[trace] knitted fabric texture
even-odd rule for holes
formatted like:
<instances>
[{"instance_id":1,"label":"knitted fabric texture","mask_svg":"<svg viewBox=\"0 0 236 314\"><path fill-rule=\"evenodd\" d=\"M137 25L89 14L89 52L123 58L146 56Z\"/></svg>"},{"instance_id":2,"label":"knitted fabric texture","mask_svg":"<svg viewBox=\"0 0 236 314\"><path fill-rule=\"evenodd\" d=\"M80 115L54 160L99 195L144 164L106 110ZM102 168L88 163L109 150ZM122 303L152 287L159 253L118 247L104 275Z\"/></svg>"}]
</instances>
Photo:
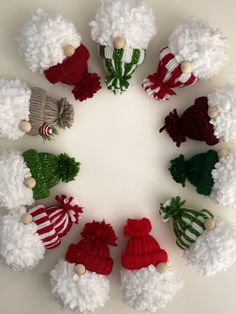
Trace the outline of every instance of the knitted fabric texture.
<instances>
[{"instance_id":1,"label":"knitted fabric texture","mask_svg":"<svg viewBox=\"0 0 236 314\"><path fill-rule=\"evenodd\" d=\"M161 215L164 222L165 222L171 219L173 227L174 232L177 238L176 243L180 248L184 250L188 248L195 243L198 237L201 236L205 229L204 224L205 220L215 218L208 210L204 209L200 211L183 207L186 202L179 197L175 197L162 204L159 211Z\"/></svg>"},{"instance_id":2,"label":"knitted fabric texture","mask_svg":"<svg viewBox=\"0 0 236 314\"><path fill-rule=\"evenodd\" d=\"M85 224L83 231L81 233L82 239L76 244L72 244L70 245L66 254L66 261L70 263L83 264L88 271L103 275L108 275L111 273L113 265L113 261L110 255L109 249L109 245L116 246L116 240L117 238L113 229L111 225L105 223L104 221L100 222L93 221L93 222Z\"/></svg>"},{"instance_id":3,"label":"knitted fabric texture","mask_svg":"<svg viewBox=\"0 0 236 314\"><path fill-rule=\"evenodd\" d=\"M186 162L182 154L177 158L170 161L171 165L169 169L172 177L176 182L181 184L184 188L186 179L188 179L191 184L195 186L198 193L204 195L209 195L211 194L214 183L212 175L212 171L217 163L218 161L218 156L216 151L212 150L206 151L208 152L195 155L188 160Z\"/></svg>"},{"instance_id":4,"label":"knitted fabric texture","mask_svg":"<svg viewBox=\"0 0 236 314\"><path fill-rule=\"evenodd\" d=\"M213 126L210 122L211 119L208 115L208 97L200 97L195 100L195 104L185 110L181 117L178 116L176 109L169 113L165 118L165 125L160 129L160 133L165 130L176 144L178 148L182 143L186 141L186 137L195 140L201 141L205 141L209 145L213 145L218 144L219 140L214 134L214 130Z\"/></svg>"},{"instance_id":5,"label":"knitted fabric texture","mask_svg":"<svg viewBox=\"0 0 236 314\"><path fill-rule=\"evenodd\" d=\"M173 88L182 87L194 84L198 79L203 80L210 79L213 75L217 74L228 59L228 47L227 38L223 35L219 29L212 29L205 21L195 17L188 19L185 23L178 26L168 39L168 45L160 50L160 61L156 73L148 76L143 83L143 87L149 96L157 100L167 100L172 96L176 94ZM191 63L191 67L190 71L182 71L180 64L187 61Z\"/></svg>"},{"instance_id":6,"label":"knitted fabric texture","mask_svg":"<svg viewBox=\"0 0 236 314\"><path fill-rule=\"evenodd\" d=\"M74 180L79 171L80 163L76 162L74 158L70 157L66 154L55 155L50 153L42 153L32 149L28 149L30 150L25 151L22 155L27 166L30 170L32 176L36 181L36 185L33 189L33 195L34 199L42 199L48 197L50 193L50 188L58 184L61 179L64 182L69 182Z\"/></svg>"},{"instance_id":7,"label":"knitted fabric texture","mask_svg":"<svg viewBox=\"0 0 236 314\"><path fill-rule=\"evenodd\" d=\"M166 263L168 259L167 252L160 248L158 242L148 233L152 230L151 222L146 218L142 219L128 219L125 227L124 228L124 235L130 238L127 244L124 252L122 253L121 258L122 267L131 270L140 269L147 266L152 265L156 266L160 263Z\"/></svg>"}]
</instances>

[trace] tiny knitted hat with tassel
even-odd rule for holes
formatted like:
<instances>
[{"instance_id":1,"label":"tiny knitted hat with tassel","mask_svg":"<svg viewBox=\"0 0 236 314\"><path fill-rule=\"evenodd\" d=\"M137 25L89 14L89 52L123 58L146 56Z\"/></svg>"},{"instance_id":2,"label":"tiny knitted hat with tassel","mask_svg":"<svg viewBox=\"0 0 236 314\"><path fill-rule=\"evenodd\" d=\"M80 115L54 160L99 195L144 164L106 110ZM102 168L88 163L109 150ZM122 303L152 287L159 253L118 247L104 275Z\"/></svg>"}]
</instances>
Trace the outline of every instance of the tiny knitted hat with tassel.
<instances>
[{"instance_id":1,"label":"tiny knitted hat with tassel","mask_svg":"<svg viewBox=\"0 0 236 314\"><path fill-rule=\"evenodd\" d=\"M177 27L169 37L167 46L161 49L160 54L160 59L156 73L148 76L144 81L142 86L150 97L158 101L163 100L168 100L171 96L176 95L174 89L180 87L191 85L197 82L197 80L207 80L218 73L226 62L228 58L228 47L227 38L223 35L219 29L212 29L207 22L196 17L192 17L182 24Z\"/></svg>"},{"instance_id":2,"label":"tiny knitted hat with tassel","mask_svg":"<svg viewBox=\"0 0 236 314\"><path fill-rule=\"evenodd\" d=\"M0 154L0 206L9 210L24 205L33 205L34 200L43 199L50 195L50 189L56 185L61 181L66 183L74 180L80 169L80 163L65 153L55 155L51 153L39 152L33 149L29 149L24 152L13 150Z\"/></svg>"},{"instance_id":3,"label":"tiny knitted hat with tassel","mask_svg":"<svg viewBox=\"0 0 236 314\"><path fill-rule=\"evenodd\" d=\"M20 47L25 58L26 65L34 72L44 73L48 81L54 84L60 82L74 86L72 92L76 100L82 101L93 97L96 92L101 88L100 79L96 73L88 73L88 67L89 51L81 42L81 37L77 31L73 23L61 15L54 13L38 9L32 17L24 26L19 39Z\"/></svg>"},{"instance_id":4,"label":"tiny knitted hat with tassel","mask_svg":"<svg viewBox=\"0 0 236 314\"><path fill-rule=\"evenodd\" d=\"M179 118L176 108L165 117L165 123L164 127L160 129L161 133L164 129L176 144L179 147L182 143L186 141L186 137L195 140L204 141L209 145L214 145L221 141L229 142L236 139L236 87L228 85L221 88L210 94L206 97L200 97L196 99L194 104L184 111L184 113Z\"/></svg>"},{"instance_id":5,"label":"tiny knitted hat with tassel","mask_svg":"<svg viewBox=\"0 0 236 314\"><path fill-rule=\"evenodd\" d=\"M116 246L116 240L117 238L111 225L107 224L104 221L100 222L94 221L90 223L86 223L82 232L81 233L82 239L76 244L71 244L68 249L64 260L59 261L51 272L50 271L52 292L55 298L62 306L65 309L80 313L92 312L98 308L104 306L109 299L110 295L110 284L107 276L111 273L113 266L113 260L110 255L109 246Z\"/></svg>"},{"instance_id":6,"label":"tiny knitted hat with tassel","mask_svg":"<svg viewBox=\"0 0 236 314\"><path fill-rule=\"evenodd\" d=\"M219 217L214 217L210 211L203 209L200 211L184 207L185 201L178 196L173 198L160 205L160 214L164 222L171 220L172 226L177 239L176 244L184 251L183 256L186 260L188 264L193 265L203 276L210 277L221 271L226 271L236 260L236 227L229 222Z\"/></svg>"},{"instance_id":7,"label":"tiny knitted hat with tassel","mask_svg":"<svg viewBox=\"0 0 236 314\"><path fill-rule=\"evenodd\" d=\"M187 178L196 188L197 193L210 197L215 202L223 206L236 208L236 154L224 148L217 152L214 150L209 150L205 153L201 153L194 156L187 160L185 160L184 155L180 154L177 158L170 161L171 165L169 169L171 175L173 179L184 187Z\"/></svg>"},{"instance_id":8,"label":"tiny knitted hat with tassel","mask_svg":"<svg viewBox=\"0 0 236 314\"><path fill-rule=\"evenodd\" d=\"M6 265L15 270L26 270L31 269L36 266L44 257L46 249L53 249L61 243L61 238L65 236L70 230L73 224L78 224L80 214L83 212L76 199L70 196L62 195L57 195L55 198L57 204L46 207L42 205L38 205L32 208L27 211L25 207L16 208L0 219L0 255Z\"/></svg>"},{"instance_id":9,"label":"tiny knitted hat with tassel","mask_svg":"<svg viewBox=\"0 0 236 314\"><path fill-rule=\"evenodd\" d=\"M32 136L41 135L45 140L49 140L58 133L57 128L58 127L63 129L72 127L74 116L74 110L72 105L64 98L57 101L47 96L46 92L42 89L37 87L30 88L24 83L18 79L10 80L0 79L0 138L6 138L12 140L16 140L27 134Z\"/></svg>"},{"instance_id":10,"label":"tiny knitted hat with tassel","mask_svg":"<svg viewBox=\"0 0 236 314\"><path fill-rule=\"evenodd\" d=\"M121 93L128 89L130 80L132 75L138 66L144 62L146 51L150 40L155 36L156 32L155 18L151 9L144 0L101 0L101 5L97 13L94 21L90 22L92 39L99 44L99 53L103 60L107 75L105 81L108 89L114 92L114 94Z\"/></svg>"},{"instance_id":11,"label":"tiny knitted hat with tassel","mask_svg":"<svg viewBox=\"0 0 236 314\"><path fill-rule=\"evenodd\" d=\"M183 283L177 279L171 267L167 264L168 258L166 251L161 249L155 238L149 234L152 228L151 223L146 217L141 219L128 219L125 227L124 228L124 235L130 237L126 246L126 247L121 256L122 269L121 274L121 285L125 302L131 307L137 310L148 312L155 312L160 308L165 307L173 298L177 291L183 287Z\"/></svg>"}]
</instances>

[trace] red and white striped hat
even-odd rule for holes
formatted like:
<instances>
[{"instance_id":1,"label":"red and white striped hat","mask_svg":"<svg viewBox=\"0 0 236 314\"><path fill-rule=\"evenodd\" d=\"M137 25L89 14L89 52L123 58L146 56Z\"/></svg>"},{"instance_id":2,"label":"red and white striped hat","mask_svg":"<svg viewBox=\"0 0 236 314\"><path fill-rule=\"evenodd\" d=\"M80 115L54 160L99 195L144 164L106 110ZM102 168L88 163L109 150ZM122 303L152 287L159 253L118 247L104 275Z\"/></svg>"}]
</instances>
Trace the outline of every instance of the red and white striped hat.
<instances>
[{"instance_id":1,"label":"red and white striped hat","mask_svg":"<svg viewBox=\"0 0 236 314\"><path fill-rule=\"evenodd\" d=\"M29 214L31 214L33 222L37 225L37 231L46 249L50 249L54 248L60 244L61 238L65 236L69 231L74 223L78 223L80 213L84 212L80 206L79 206L75 198L68 196L64 195L58 196L58 195L54 198L58 201L57 205L50 206L45 208L43 205L39 205L29 210Z\"/></svg>"}]
</instances>

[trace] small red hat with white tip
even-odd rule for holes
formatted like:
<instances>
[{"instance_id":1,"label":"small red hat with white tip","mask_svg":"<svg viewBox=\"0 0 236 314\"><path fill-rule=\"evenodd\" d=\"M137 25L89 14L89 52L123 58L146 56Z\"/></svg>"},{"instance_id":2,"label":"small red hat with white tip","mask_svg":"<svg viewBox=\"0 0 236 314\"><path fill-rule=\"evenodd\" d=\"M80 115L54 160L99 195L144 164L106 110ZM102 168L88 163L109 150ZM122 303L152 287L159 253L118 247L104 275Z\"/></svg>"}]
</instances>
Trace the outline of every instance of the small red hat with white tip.
<instances>
[{"instance_id":1,"label":"small red hat with white tip","mask_svg":"<svg viewBox=\"0 0 236 314\"><path fill-rule=\"evenodd\" d=\"M160 59L156 73L150 75L145 79L142 85L148 95L156 100L168 100L171 96L176 95L175 91L173 89L194 84L199 80L206 80L217 74L228 59L228 46L227 39L219 29L212 29L207 22L196 17L192 17L184 23L178 26L170 36L168 40L168 45L161 49L160 54Z\"/></svg>"},{"instance_id":2,"label":"small red hat with white tip","mask_svg":"<svg viewBox=\"0 0 236 314\"><path fill-rule=\"evenodd\" d=\"M47 207L40 205L34 207L27 211L23 206L17 209L12 210L9 214L2 217L0 221L0 255L6 265L15 270L24 270L34 268L44 257L45 253L45 249L52 249L58 246L61 242L61 238L65 236L70 230L73 224L78 224L79 216L83 211L76 199L70 196L62 195L61 196L57 195L55 198L58 204Z\"/></svg>"},{"instance_id":3,"label":"small red hat with white tip","mask_svg":"<svg viewBox=\"0 0 236 314\"><path fill-rule=\"evenodd\" d=\"M61 304L63 308L81 313L85 313L89 311L93 311L98 308L104 306L110 297L110 286L109 279L106 277L111 273L113 266L113 260L110 255L109 249L109 245L116 246L116 240L117 238L111 225L107 224L104 221L100 222L94 221L90 223L86 223L82 232L81 233L82 239L76 244L71 244L68 249L64 260L59 261L50 273L52 290L55 299Z\"/></svg>"},{"instance_id":4,"label":"small red hat with white tip","mask_svg":"<svg viewBox=\"0 0 236 314\"><path fill-rule=\"evenodd\" d=\"M168 256L165 250L161 249L156 239L149 234L152 228L151 222L146 218L140 219L128 219L126 226L124 228L124 235L130 238L124 251L121 256L121 261L123 269L121 272L121 285L125 302L131 307L137 310L148 312L154 312L161 308L166 306L172 299L178 290L183 287L183 283L177 279L172 269L168 264Z\"/></svg>"}]
</instances>

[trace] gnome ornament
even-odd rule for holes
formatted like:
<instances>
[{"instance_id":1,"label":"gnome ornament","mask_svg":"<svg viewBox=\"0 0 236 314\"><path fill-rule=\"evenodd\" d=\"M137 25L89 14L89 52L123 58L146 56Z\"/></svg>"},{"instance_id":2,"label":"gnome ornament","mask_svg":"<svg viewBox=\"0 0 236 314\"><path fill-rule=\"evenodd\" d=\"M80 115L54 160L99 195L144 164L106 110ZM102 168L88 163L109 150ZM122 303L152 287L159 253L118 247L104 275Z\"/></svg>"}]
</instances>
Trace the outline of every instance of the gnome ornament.
<instances>
[{"instance_id":1,"label":"gnome ornament","mask_svg":"<svg viewBox=\"0 0 236 314\"><path fill-rule=\"evenodd\" d=\"M170 161L171 165L169 169L172 177L176 182L181 184L184 188L186 179L188 179L196 188L197 193L210 197L215 202L223 206L231 207L236 209L236 154L224 148L217 152L214 150L209 150L205 153L202 153L195 155L186 161L182 154L177 158Z\"/></svg>"},{"instance_id":2,"label":"gnome ornament","mask_svg":"<svg viewBox=\"0 0 236 314\"><path fill-rule=\"evenodd\" d=\"M58 184L61 181L66 183L74 180L79 171L79 163L73 158L64 153L57 155L50 153L39 152L33 149L30 149L22 152L14 150L0 154L0 207L3 207L9 210L25 205L33 205L34 200L43 199L49 196L51 188Z\"/></svg>"},{"instance_id":3,"label":"gnome ornament","mask_svg":"<svg viewBox=\"0 0 236 314\"><path fill-rule=\"evenodd\" d=\"M50 140L53 136L57 134L57 127L64 129L72 126L74 115L74 110L72 105L64 98L57 101L47 96L46 92L42 89L37 87L30 88L24 83L18 79L10 80L0 79L0 138L6 138L10 140L16 140L20 138L25 134L33 136L40 135L46 140Z\"/></svg>"},{"instance_id":4,"label":"gnome ornament","mask_svg":"<svg viewBox=\"0 0 236 314\"><path fill-rule=\"evenodd\" d=\"M81 38L76 29L74 24L59 14L51 13L38 9L35 14L24 26L19 40L21 49L24 55L26 64L32 72L44 73L48 81L54 84L60 82L74 86L72 92L76 100L82 101L92 97L101 88L99 76L95 73L88 73L88 67L89 51L81 42Z\"/></svg>"},{"instance_id":5,"label":"gnome ornament","mask_svg":"<svg viewBox=\"0 0 236 314\"><path fill-rule=\"evenodd\" d=\"M91 35L93 40L99 44L99 53L104 62L104 64L107 74L105 82L109 90L113 91L114 94L121 93L128 89L130 80L133 73L139 65L143 63L145 58L146 50L150 41L156 35L156 29L155 18L151 9L144 0L102 0L94 21L90 22L91 30Z\"/></svg>"},{"instance_id":6,"label":"gnome ornament","mask_svg":"<svg viewBox=\"0 0 236 314\"><path fill-rule=\"evenodd\" d=\"M226 62L228 58L228 46L227 39L219 29L213 30L205 21L195 17L192 17L183 24L179 25L169 37L167 46L166 46L160 50L160 59L156 73L150 75L145 79L142 85L148 95L158 101L163 100L168 100L171 96L176 95L174 88L187 86L195 83L199 80L207 80L218 73Z\"/></svg>"},{"instance_id":7,"label":"gnome ornament","mask_svg":"<svg viewBox=\"0 0 236 314\"><path fill-rule=\"evenodd\" d=\"M86 313L90 311L92 312L98 308L105 306L110 296L110 284L107 276L111 273L113 266L113 262L109 252L109 245L116 246L116 240L117 238L111 225L107 224L104 221L100 222L94 221L90 223L86 223L82 232L81 233L82 239L76 244L72 244L70 245L66 254L65 261L61 260L50 273L52 292L55 298L63 308L79 313Z\"/></svg>"},{"instance_id":8,"label":"gnome ornament","mask_svg":"<svg viewBox=\"0 0 236 314\"><path fill-rule=\"evenodd\" d=\"M173 298L179 289L183 288L183 283L177 279L172 269L168 264L168 256L165 250L161 249L157 241L149 234L152 228L151 223L146 217L142 219L128 219L126 226L124 228L124 235L130 238L124 251L121 256L122 269L121 274L121 284L125 302L132 308L146 312L155 312L160 308L165 307Z\"/></svg>"},{"instance_id":9,"label":"gnome ornament","mask_svg":"<svg viewBox=\"0 0 236 314\"><path fill-rule=\"evenodd\" d=\"M185 200L181 200L181 198L177 196L172 198L161 205L160 209L160 213L164 222L171 220L172 226L177 239L176 243L183 251L183 256L186 260L188 264L193 265L203 276L208 277L212 276L221 271L226 271L236 260L236 229L234 225L227 221L219 217L215 217L211 212L205 209L198 211L194 209L184 208Z\"/></svg>"},{"instance_id":10,"label":"gnome ornament","mask_svg":"<svg viewBox=\"0 0 236 314\"><path fill-rule=\"evenodd\" d=\"M61 242L61 238L65 236L70 230L73 224L78 224L80 214L83 212L76 199L70 196L62 195L57 195L55 198L58 204L45 207L42 205L38 205L28 210L23 206L10 211L10 213L2 217L0 221L0 255L5 264L14 270L28 270L37 266L44 257L46 249L55 249Z\"/></svg>"},{"instance_id":11,"label":"gnome ornament","mask_svg":"<svg viewBox=\"0 0 236 314\"><path fill-rule=\"evenodd\" d=\"M229 142L236 139L236 87L228 85L219 89L205 97L200 97L196 99L194 104L184 111L181 117L178 116L176 109L165 117L165 123L164 127L160 129L161 133L164 129L176 144L178 148L182 143L186 141L186 137L195 140L204 141L209 145L214 145L221 141Z\"/></svg>"}]
</instances>

